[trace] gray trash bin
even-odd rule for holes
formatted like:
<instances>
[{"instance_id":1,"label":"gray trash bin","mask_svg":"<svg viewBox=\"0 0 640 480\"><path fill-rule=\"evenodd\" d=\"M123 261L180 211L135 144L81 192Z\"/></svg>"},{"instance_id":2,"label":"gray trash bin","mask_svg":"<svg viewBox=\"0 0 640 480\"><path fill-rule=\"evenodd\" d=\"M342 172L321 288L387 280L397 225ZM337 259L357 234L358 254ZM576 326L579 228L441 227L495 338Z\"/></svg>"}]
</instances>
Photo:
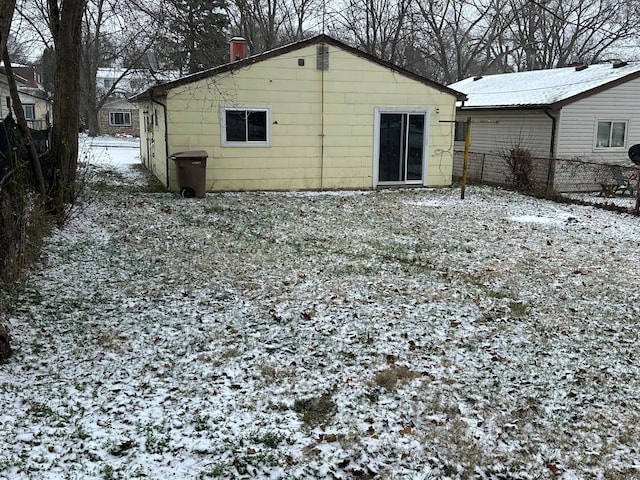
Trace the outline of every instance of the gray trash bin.
<instances>
[{"instance_id":1,"label":"gray trash bin","mask_svg":"<svg viewBox=\"0 0 640 480\"><path fill-rule=\"evenodd\" d=\"M206 151L188 151L175 153L169 157L175 162L176 168L176 175L179 192L184 197L191 198L195 197L202 198L206 197L206 161L208 155Z\"/></svg>"}]
</instances>

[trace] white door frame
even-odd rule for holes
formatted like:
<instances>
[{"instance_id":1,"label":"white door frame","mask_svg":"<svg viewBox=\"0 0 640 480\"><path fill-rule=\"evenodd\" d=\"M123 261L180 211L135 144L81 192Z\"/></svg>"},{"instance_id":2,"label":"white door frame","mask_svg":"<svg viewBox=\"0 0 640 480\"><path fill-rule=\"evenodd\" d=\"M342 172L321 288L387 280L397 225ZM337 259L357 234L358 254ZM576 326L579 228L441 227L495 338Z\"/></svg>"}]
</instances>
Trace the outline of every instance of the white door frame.
<instances>
[{"instance_id":1,"label":"white door frame","mask_svg":"<svg viewBox=\"0 0 640 480\"><path fill-rule=\"evenodd\" d=\"M428 183L427 172L428 162L430 130L430 107L375 107L374 110L375 117L374 122L374 140L373 163L373 187L380 185L421 185L426 186ZM386 113L405 114L424 114L425 118L425 129L423 137L422 180L415 181L391 182L382 182L378 181L379 175L380 132L380 123L381 115Z\"/></svg>"}]
</instances>

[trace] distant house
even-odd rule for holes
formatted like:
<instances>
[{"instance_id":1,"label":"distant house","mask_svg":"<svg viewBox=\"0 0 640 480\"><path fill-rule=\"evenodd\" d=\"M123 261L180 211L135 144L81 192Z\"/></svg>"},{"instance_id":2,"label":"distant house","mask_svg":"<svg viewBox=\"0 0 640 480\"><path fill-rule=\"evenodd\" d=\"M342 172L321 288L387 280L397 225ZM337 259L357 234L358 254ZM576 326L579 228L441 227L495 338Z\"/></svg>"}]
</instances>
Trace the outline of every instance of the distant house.
<instances>
[{"instance_id":1,"label":"distant house","mask_svg":"<svg viewBox=\"0 0 640 480\"><path fill-rule=\"evenodd\" d=\"M602 64L572 66L554 69L492 75L470 78L454 83L449 87L465 93L468 99L458 103L456 149L464 149L464 122L467 117L485 121L471 124L471 151L485 153L499 153L517 146L528 149L534 156L546 158L579 158L596 162L617 163L628 162L627 152L629 147L640 142L640 63L619 62Z\"/></svg>"},{"instance_id":2,"label":"distant house","mask_svg":"<svg viewBox=\"0 0 640 480\"><path fill-rule=\"evenodd\" d=\"M101 133L109 135L116 135L139 136L139 111L137 106L122 98L116 98L105 103L99 113L98 120Z\"/></svg>"},{"instance_id":3,"label":"distant house","mask_svg":"<svg viewBox=\"0 0 640 480\"><path fill-rule=\"evenodd\" d=\"M46 92L35 89L19 89L19 94L28 126L34 130L47 130L51 125L51 101L50 97Z\"/></svg>"},{"instance_id":4,"label":"distant house","mask_svg":"<svg viewBox=\"0 0 640 480\"><path fill-rule=\"evenodd\" d=\"M145 165L171 189L176 190L175 166L169 156L182 151L203 151L207 153L206 187L209 191L328 189L362 189L390 185L451 185L453 129L456 101L465 98L459 92L369 55L324 34L245 59L243 40L235 39L231 44L230 63L150 88L130 99L139 105L141 122L141 156Z\"/></svg>"},{"instance_id":5,"label":"distant house","mask_svg":"<svg viewBox=\"0 0 640 480\"><path fill-rule=\"evenodd\" d=\"M168 81L176 78L173 72L159 72L155 74L155 78L151 78L148 71L142 70L128 70L115 67L111 68L98 68L96 76L96 87L98 96L103 97L109 93L109 97L98 113L98 120L101 134L116 135L120 134L136 136L140 135L139 113L137 105L128 102L127 98L161 80Z\"/></svg>"},{"instance_id":6,"label":"distant house","mask_svg":"<svg viewBox=\"0 0 640 480\"><path fill-rule=\"evenodd\" d=\"M51 125L51 97L44 89L40 83L39 77L34 66L12 65L12 69L16 80L19 95L23 108L26 120L29 127L35 130L45 130ZM0 93L2 100L0 107L0 115L4 118L11 113L13 115L7 78L3 66L0 69Z\"/></svg>"},{"instance_id":7,"label":"distant house","mask_svg":"<svg viewBox=\"0 0 640 480\"><path fill-rule=\"evenodd\" d=\"M8 115L10 111L9 107L10 103L10 94L8 82L4 69L0 66L0 121Z\"/></svg>"}]
</instances>

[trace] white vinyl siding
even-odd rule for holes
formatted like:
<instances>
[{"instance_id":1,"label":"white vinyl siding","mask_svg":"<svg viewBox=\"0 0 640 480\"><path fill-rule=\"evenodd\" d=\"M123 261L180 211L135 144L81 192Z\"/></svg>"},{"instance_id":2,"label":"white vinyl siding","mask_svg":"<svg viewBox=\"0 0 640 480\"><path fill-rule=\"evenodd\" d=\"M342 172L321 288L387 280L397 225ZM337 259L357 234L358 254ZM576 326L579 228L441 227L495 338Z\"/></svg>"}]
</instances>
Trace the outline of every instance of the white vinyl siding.
<instances>
[{"instance_id":1,"label":"white vinyl siding","mask_svg":"<svg viewBox=\"0 0 640 480\"><path fill-rule=\"evenodd\" d=\"M548 158L551 139L552 121L543 110L515 110L511 111L505 110L500 111L494 110L464 110L457 113L458 118L472 117L470 151L475 152L498 154L508 151L516 146L527 149L536 157ZM456 139L455 150L464 150L464 141Z\"/></svg>"},{"instance_id":2,"label":"white vinyl siding","mask_svg":"<svg viewBox=\"0 0 640 480\"><path fill-rule=\"evenodd\" d=\"M628 161L627 151L629 147L640 142L640 112L637 107L640 102L640 78L625 83L577 101L564 107L561 112L560 127L557 155L562 158L582 158L595 161L605 161L615 163L623 163ZM599 148L596 141L597 135L598 121L626 122L626 128L625 145L617 148Z\"/></svg>"}]
</instances>

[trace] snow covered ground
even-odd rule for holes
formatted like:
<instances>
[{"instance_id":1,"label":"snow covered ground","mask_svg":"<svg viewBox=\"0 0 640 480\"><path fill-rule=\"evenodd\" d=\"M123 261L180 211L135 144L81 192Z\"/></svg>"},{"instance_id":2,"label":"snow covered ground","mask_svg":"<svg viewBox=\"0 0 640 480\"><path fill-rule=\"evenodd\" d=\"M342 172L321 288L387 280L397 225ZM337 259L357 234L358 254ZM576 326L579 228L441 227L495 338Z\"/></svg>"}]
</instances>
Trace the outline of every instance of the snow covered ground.
<instances>
[{"instance_id":1,"label":"snow covered ground","mask_svg":"<svg viewBox=\"0 0 640 480\"><path fill-rule=\"evenodd\" d=\"M89 194L68 226L46 240L42 262L15 296L11 315L16 353L0 367L0 478L7 479L243 479L427 479L640 479L640 353L638 349L640 219L588 207L557 204L487 187L468 187L465 201L455 189L412 189L371 192L291 193L214 193L203 199L184 199L149 186L149 179L136 164L136 148L84 143L91 169Z\"/></svg>"}]
</instances>

